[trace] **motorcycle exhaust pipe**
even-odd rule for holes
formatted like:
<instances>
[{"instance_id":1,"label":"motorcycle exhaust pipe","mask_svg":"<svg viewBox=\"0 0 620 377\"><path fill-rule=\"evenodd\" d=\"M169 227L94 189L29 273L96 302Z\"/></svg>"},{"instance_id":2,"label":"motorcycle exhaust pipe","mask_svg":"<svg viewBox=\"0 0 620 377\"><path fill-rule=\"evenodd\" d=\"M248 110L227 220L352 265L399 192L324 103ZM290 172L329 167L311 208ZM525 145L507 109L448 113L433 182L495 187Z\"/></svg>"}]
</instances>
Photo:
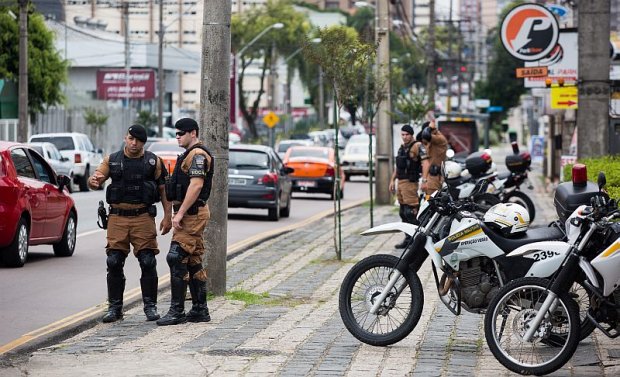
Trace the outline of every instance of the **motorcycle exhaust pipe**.
<instances>
[{"instance_id":1,"label":"motorcycle exhaust pipe","mask_svg":"<svg viewBox=\"0 0 620 377\"><path fill-rule=\"evenodd\" d=\"M440 296L443 296L447 294L452 286L454 281L453 277L446 276L445 272L440 280L440 287L438 287L438 292Z\"/></svg>"}]
</instances>

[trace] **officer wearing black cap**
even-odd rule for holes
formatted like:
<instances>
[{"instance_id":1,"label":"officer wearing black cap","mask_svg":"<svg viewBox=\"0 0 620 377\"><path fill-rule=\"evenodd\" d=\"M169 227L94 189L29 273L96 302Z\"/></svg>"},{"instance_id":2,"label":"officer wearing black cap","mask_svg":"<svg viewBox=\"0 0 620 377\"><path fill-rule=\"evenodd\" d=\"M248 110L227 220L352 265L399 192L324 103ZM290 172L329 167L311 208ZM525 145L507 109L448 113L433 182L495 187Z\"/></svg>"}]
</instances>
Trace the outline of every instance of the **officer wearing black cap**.
<instances>
[{"instance_id":1,"label":"officer wearing black cap","mask_svg":"<svg viewBox=\"0 0 620 377\"><path fill-rule=\"evenodd\" d=\"M125 285L124 265L131 246L139 262L142 272L140 281L145 314L148 321L153 321L160 318L156 308L157 300L158 278L156 267L156 256L159 252L157 241L157 232L155 222L156 210L155 203L161 200L164 211L164 217L160 224L160 230L163 235L171 230L171 205L165 197L165 178L167 173L162 160L151 152L144 151L144 145L147 140L146 128L137 124L130 126L124 139L125 145L123 149L106 157L87 182L91 189L99 189L108 178L113 179L106 191L106 200L110 207L110 213L107 231L107 266L108 310L103 318L103 322L112 322L122 319L123 296Z\"/></svg>"},{"instance_id":2,"label":"officer wearing black cap","mask_svg":"<svg viewBox=\"0 0 620 377\"><path fill-rule=\"evenodd\" d=\"M210 217L209 208L207 202L211 193L214 161L212 155L199 139L199 128L197 122L190 118L182 118L175 123L177 144L187 150L178 157L172 176L166 186L167 199L173 203L174 215L172 219L173 235L169 253L166 258L170 268L171 284L171 302L169 312L156 323L161 326L172 325L188 322L209 322L211 318L207 305L207 273L203 266L203 261L205 252L203 234ZM188 284L192 298L192 308L186 315L184 303Z\"/></svg>"},{"instance_id":3,"label":"officer wearing black cap","mask_svg":"<svg viewBox=\"0 0 620 377\"><path fill-rule=\"evenodd\" d=\"M434 121L424 122L422 130L418 135L418 139L423 143L425 153L422 157L423 159L423 164L421 184L421 188L423 192L429 195L440 189L443 183L443 177L441 173L441 169L442 165L445 160L448 147L448 143L446 138L436 127Z\"/></svg>"},{"instance_id":4,"label":"officer wearing black cap","mask_svg":"<svg viewBox=\"0 0 620 377\"><path fill-rule=\"evenodd\" d=\"M389 186L390 193L395 191L395 181L398 180L397 191L397 195L400 206L399 214L403 222L417 224L417 215L419 207L418 186L418 181L422 172L422 161L421 157L424 153L422 144L414 138L414 129L408 124L401 127L401 137L403 142L398 151L395 161L396 167L392 175ZM410 235L405 235L405 239L394 247L398 248L405 248L411 239Z\"/></svg>"}]
</instances>

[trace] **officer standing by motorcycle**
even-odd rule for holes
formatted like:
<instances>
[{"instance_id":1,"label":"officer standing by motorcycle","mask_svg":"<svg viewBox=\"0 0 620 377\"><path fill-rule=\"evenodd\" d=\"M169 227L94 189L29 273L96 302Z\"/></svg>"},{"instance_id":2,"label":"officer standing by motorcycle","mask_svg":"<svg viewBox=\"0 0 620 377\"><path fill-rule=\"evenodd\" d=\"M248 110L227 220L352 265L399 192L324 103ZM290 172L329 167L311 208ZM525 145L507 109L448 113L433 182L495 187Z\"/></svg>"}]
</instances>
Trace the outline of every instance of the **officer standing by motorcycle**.
<instances>
[{"instance_id":1,"label":"officer standing by motorcycle","mask_svg":"<svg viewBox=\"0 0 620 377\"><path fill-rule=\"evenodd\" d=\"M409 125L404 125L401 129L401 136L403 143L400 147L395 159L396 167L392 175L389 186L390 192L394 192L395 185L395 181L398 180L397 191L397 195L400 206L399 214L402 221L413 224L417 224L417 215L419 207L418 184L419 179L422 172L422 160L421 156L425 155L424 146L414 138L414 129ZM405 234L405 239L394 247L398 248L405 248L409 242L411 237Z\"/></svg>"},{"instance_id":2,"label":"officer standing by motorcycle","mask_svg":"<svg viewBox=\"0 0 620 377\"><path fill-rule=\"evenodd\" d=\"M434 121L430 122L425 122L422 127L421 136L421 140L425 148L426 155L422 159L428 158L428 164L423 164L422 178L421 188L424 193L429 195L441 188L443 183L442 168L442 164L445 160L448 147L448 143L446 137L436 128Z\"/></svg>"},{"instance_id":3,"label":"officer standing by motorcycle","mask_svg":"<svg viewBox=\"0 0 620 377\"><path fill-rule=\"evenodd\" d=\"M103 318L103 322L112 322L122 319L123 296L125 287L125 277L123 269L131 245L140 265L142 274L140 280L145 315L149 322L161 318L157 312L157 298L158 280L155 256L159 253L155 221L156 211L155 203L161 199L164 211L164 217L160 224L160 230L163 235L171 230L171 206L165 197L165 179L167 172L161 159L154 154L143 149L147 138L146 129L140 125L132 125L126 132L124 149L105 157L95 172L88 180L88 184L91 189L99 189L108 178L113 179L106 191L106 200L110 207L110 214L107 226L107 266L108 310Z\"/></svg>"},{"instance_id":4,"label":"officer standing by motorcycle","mask_svg":"<svg viewBox=\"0 0 620 377\"><path fill-rule=\"evenodd\" d=\"M190 118L182 118L175 123L177 143L187 150L178 157L171 179L166 185L166 197L173 203L174 215L172 220L173 234L169 252L166 259L170 268L171 282L171 302L169 312L156 323L161 326L180 324L186 322L209 322L211 319L207 305L207 272L202 266L205 252L203 236L204 230L210 218L210 214L207 202L211 191L213 174L213 157L199 139L199 128L197 122ZM188 284L192 298L192 309L186 314L183 307Z\"/></svg>"}]
</instances>

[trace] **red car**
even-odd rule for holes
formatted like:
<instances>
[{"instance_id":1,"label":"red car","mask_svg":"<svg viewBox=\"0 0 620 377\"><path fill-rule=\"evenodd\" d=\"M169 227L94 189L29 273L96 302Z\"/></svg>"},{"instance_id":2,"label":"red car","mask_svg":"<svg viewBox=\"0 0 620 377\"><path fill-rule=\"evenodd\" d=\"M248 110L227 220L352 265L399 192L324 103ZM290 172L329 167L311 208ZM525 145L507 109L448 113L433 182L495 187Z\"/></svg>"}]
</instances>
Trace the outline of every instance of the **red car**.
<instances>
[{"instance_id":1,"label":"red car","mask_svg":"<svg viewBox=\"0 0 620 377\"><path fill-rule=\"evenodd\" d=\"M67 188L71 178L62 175L58 176L42 156L26 145L10 142L0 141L0 260L5 265L11 267L22 267L27 260L29 245L52 244L55 256L67 257L73 254L76 242L77 214L73 200L70 196Z\"/></svg>"}]
</instances>

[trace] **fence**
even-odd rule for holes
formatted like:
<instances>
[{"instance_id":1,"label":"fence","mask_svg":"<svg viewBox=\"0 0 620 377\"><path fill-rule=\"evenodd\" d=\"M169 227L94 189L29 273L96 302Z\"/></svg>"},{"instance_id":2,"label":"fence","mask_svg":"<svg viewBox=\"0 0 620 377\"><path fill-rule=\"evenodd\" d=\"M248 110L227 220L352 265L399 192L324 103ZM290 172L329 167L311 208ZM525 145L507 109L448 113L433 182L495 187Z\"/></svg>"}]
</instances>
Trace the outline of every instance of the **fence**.
<instances>
[{"instance_id":1,"label":"fence","mask_svg":"<svg viewBox=\"0 0 620 377\"><path fill-rule=\"evenodd\" d=\"M17 141L17 131L19 120L17 119L0 119L0 140L7 141Z\"/></svg>"}]
</instances>

